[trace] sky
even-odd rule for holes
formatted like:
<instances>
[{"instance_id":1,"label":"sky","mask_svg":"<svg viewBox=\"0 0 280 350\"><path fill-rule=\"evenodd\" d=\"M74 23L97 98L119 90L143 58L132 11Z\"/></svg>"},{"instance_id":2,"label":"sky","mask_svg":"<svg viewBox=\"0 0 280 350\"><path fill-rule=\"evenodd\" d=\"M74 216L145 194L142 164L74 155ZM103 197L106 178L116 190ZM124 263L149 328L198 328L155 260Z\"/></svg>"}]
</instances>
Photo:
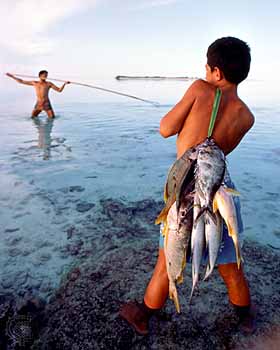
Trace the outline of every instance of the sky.
<instances>
[{"instance_id":1,"label":"sky","mask_svg":"<svg viewBox=\"0 0 280 350\"><path fill-rule=\"evenodd\" d=\"M152 75L156 74L167 75L183 75L204 77L204 70L207 46L217 38L230 35L238 37L248 42L252 51L252 62L250 79L267 80L276 80L280 77L278 60L280 56L279 38L280 34L279 20L280 6L278 1L240 0L229 1L217 0L74 0L0 0L1 7L0 18L0 66L1 74L8 71L35 75L40 69L47 69L52 76L81 81L113 77L119 74L130 75ZM7 78L2 75L0 79L0 88L5 86Z\"/></svg>"}]
</instances>

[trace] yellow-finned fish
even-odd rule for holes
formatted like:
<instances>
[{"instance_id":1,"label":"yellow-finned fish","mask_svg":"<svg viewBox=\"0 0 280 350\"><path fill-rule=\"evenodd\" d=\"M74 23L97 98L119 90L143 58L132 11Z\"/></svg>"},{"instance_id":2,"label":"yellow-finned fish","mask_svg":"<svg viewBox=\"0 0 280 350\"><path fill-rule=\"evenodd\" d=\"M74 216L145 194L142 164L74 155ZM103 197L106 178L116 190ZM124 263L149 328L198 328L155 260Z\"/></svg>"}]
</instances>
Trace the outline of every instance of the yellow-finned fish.
<instances>
[{"instance_id":1,"label":"yellow-finned fish","mask_svg":"<svg viewBox=\"0 0 280 350\"><path fill-rule=\"evenodd\" d=\"M220 246L222 239L222 219L219 213L217 213L219 212L215 213L216 219L216 223L214 223L211 219L207 224L206 222L205 226L206 248L208 249L208 254L209 258L205 276L204 279L205 280L210 276L213 271L218 255Z\"/></svg>"},{"instance_id":2,"label":"yellow-finned fish","mask_svg":"<svg viewBox=\"0 0 280 350\"><path fill-rule=\"evenodd\" d=\"M238 225L235 205L233 199L233 195L238 195L237 191L230 189L224 186L220 186L218 190L215 195L213 203L213 210L215 214L218 210L220 214L224 220L227 226L229 235L232 239L234 243L235 248L238 267L239 269L242 259L241 251L238 238Z\"/></svg>"},{"instance_id":3,"label":"yellow-finned fish","mask_svg":"<svg viewBox=\"0 0 280 350\"><path fill-rule=\"evenodd\" d=\"M201 208L199 196L196 191L194 198L193 217L193 226L191 236L191 241L192 263L192 289L190 299L191 301L193 294L194 290L198 282L199 278L199 270L204 252L205 248L205 226L204 215L197 218L200 212Z\"/></svg>"},{"instance_id":4,"label":"yellow-finned fish","mask_svg":"<svg viewBox=\"0 0 280 350\"><path fill-rule=\"evenodd\" d=\"M183 272L186 265L186 258L187 250L191 234L192 220L192 213L193 197L190 195L186 195L182 200L178 213L177 214L176 203L174 203L169 211L165 228L164 250L165 254L167 272L169 281L169 296L174 302L177 312L180 313L180 307L176 283L183 283Z\"/></svg>"}]
</instances>

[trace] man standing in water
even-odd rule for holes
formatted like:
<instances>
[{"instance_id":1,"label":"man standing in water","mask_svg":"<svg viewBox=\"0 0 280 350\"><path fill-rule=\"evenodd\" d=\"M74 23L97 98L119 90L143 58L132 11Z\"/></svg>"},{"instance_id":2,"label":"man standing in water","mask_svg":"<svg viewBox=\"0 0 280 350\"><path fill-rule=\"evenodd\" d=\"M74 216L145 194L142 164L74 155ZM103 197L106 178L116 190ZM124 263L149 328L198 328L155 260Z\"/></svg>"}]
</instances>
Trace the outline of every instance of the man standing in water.
<instances>
[{"instance_id":1,"label":"man standing in water","mask_svg":"<svg viewBox=\"0 0 280 350\"><path fill-rule=\"evenodd\" d=\"M9 77L17 81L17 82L25 85L34 86L36 93L37 101L32 112L32 118L37 117L42 111L46 112L49 118L54 118L55 116L54 112L51 105L48 94L51 88L58 92L63 92L64 86L71 83L69 81L65 82L60 88L54 84L50 82L46 81L48 74L47 70L43 70L39 72L39 81L27 81L20 79L9 73L5 74Z\"/></svg>"},{"instance_id":2,"label":"man standing in water","mask_svg":"<svg viewBox=\"0 0 280 350\"><path fill-rule=\"evenodd\" d=\"M197 80L190 86L183 97L162 119L160 125L160 134L166 138L177 134L177 159L181 157L187 150L203 142L207 138L211 117L211 112L215 95L218 88L222 93L220 105L212 137L225 155L231 153L254 124L254 116L246 105L239 97L237 93L237 86L248 76L251 60L250 49L246 43L236 38L226 37L217 40L209 46L207 53L206 80ZM151 316L165 305L169 292L169 285L164 248L164 237L160 234L158 259L152 276L146 289L141 303L131 301L123 305L119 314L139 333L143 335L148 334L148 326ZM244 274L242 267L238 268L233 243L224 229L223 238L224 248L219 251L217 262L219 272L227 288L229 300L233 306L239 319L240 327L244 332L251 333L255 328L255 317L251 302L249 286ZM236 209L238 218L239 234L243 230L238 199L237 198ZM172 206L168 214L176 223L176 217L173 217Z\"/></svg>"}]
</instances>

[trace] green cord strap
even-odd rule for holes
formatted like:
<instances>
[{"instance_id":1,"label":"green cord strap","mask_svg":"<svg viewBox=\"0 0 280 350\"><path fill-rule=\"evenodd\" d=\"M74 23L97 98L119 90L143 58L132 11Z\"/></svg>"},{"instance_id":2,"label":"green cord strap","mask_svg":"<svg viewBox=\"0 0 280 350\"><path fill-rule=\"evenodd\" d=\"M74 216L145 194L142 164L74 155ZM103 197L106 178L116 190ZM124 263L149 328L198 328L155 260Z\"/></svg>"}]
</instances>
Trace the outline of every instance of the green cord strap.
<instances>
[{"instance_id":1,"label":"green cord strap","mask_svg":"<svg viewBox=\"0 0 280 350\"><path fill-rule=\"evenodd\" d=\"M221 94L222 94L221 90L218 88L217 88L214 101L211 117L208 130L208 137L211 137L212 135L215 123L218 111L221 98Z\"/></svg>"}]
</instances>

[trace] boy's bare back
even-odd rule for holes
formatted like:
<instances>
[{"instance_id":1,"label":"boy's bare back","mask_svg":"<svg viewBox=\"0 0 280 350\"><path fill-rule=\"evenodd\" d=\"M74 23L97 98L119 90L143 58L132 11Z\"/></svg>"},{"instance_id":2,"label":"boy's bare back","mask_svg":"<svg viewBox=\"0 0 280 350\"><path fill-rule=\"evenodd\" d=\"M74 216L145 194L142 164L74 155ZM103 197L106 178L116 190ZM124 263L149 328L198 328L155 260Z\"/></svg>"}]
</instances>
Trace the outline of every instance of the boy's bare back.
<instances>
[{"instance_id":1,"label":"boy's bare back","mask_svg":"<svg viewBox=\"0 0 280 350\"><path fill-rule=\"evenodd\" d=\"M190 87L180 102L162 119L160 129L162 136L167 137L178 134L177 141L177 158L181 157L186 150L204 141L207 136L216 89L216 87L203 80L196 80ZM212 137L223 151L226 154L230 153L238 144L254 123L254 118L252 113L242 100L238 97L236 89L231 86L226 86L221 88L222 92L222 96Z\"/></svg>"}]
</instances>

